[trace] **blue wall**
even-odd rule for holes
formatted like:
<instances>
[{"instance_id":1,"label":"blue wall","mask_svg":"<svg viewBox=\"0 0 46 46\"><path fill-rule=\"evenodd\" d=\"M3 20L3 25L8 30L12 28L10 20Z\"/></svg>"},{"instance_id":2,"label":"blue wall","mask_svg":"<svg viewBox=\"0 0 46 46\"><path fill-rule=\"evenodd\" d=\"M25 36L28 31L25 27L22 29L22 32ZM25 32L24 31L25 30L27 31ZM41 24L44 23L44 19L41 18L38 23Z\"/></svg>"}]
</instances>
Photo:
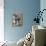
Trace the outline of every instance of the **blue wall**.
<instances>
[{"instance_id":1,"label":"blue wall","mask_svg":"<svg viewBox=\"0 0 46 46\"><path fill-rule=\"evenodd\" d=\"M33 22L34 17L36 17L35 11L36 12L39 8L40 10L40 1L38 0L7 0L3 1L5 2L4 6L5 4L4 11L4 16L5 14L4 19L4 32L5 38L4 36L5 40L10 41L17 41L21 38L25 36L31 29L32 25L36 23ZM12 13L15 11L22 11L23 13L23 18L24 18L23 22L23 26L21 27L12 27L11 25Z\"/></svg>"},{"instance_id":2,"label":"blue wall","mask_svg":"<svg viewBox=\"0 0 46 46\"><path fill-rule=\"evenodd\" d=\"M43 21L44 22L40 21L40 25L45 26L46 28L46 10L43 12L42 18L43 16ZM40 10L43 11L41 10L46 9L46 4L46 0L41 0L40 3Z\"/></svg>"}]
</instances>

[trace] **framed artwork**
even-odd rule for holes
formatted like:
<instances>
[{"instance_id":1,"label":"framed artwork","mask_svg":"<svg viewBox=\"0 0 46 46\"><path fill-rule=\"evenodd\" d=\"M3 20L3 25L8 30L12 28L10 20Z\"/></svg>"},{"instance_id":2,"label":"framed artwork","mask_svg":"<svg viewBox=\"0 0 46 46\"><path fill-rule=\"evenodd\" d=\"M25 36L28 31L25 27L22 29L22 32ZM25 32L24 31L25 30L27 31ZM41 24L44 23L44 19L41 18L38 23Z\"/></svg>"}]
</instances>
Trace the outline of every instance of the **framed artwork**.
<instances>
[{"instance_id":1,"label":"framed artwork","mask_svg":"<svg viewBox=\"0 0 46 46\"><path fill-rule=\"evenodd\" d=\"M15 26L13 27L18 26L22 26L23 24L23 14L21 13L13 13L12 18L12 26Z\"/></svg>"}]
</instances>

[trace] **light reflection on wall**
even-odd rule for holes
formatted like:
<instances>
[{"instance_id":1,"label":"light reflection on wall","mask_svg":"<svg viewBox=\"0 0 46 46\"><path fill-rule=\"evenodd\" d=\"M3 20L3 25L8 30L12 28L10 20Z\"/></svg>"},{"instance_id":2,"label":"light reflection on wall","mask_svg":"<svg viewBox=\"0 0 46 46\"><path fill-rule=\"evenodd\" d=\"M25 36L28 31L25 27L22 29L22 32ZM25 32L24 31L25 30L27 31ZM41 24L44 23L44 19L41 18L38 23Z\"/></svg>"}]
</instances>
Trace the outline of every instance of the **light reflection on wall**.
<instances>
[{"instance_id":1,"label":"light reflection on wall","mask_svg":"<svg viewBox=\"0 0 46 46\"><path fill-rule=\"evenodd\" d=\"M4 0L0 0L0 42L3 42L4 40L4 7L3 9L4 4Z\"/></svg>"}]
</instances>

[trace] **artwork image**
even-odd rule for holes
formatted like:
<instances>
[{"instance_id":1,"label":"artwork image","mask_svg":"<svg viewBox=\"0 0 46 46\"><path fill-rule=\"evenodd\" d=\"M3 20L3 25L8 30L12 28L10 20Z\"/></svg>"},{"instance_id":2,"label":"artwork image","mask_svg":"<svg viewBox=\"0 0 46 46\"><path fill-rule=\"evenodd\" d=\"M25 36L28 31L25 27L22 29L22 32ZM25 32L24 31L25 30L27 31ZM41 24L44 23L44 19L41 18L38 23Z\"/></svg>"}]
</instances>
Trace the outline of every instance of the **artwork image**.
<instances>
[{"instance_id":1,"label":"artwork image","mask_svg":"<svg viewBox=\"0 0 46 46\"><path fill-rule=\"evenodd\" d=\"M13 13L12 20L12 26L22 26L23 24L23 14L21 13Z\"/></svg>"}]
</instances>

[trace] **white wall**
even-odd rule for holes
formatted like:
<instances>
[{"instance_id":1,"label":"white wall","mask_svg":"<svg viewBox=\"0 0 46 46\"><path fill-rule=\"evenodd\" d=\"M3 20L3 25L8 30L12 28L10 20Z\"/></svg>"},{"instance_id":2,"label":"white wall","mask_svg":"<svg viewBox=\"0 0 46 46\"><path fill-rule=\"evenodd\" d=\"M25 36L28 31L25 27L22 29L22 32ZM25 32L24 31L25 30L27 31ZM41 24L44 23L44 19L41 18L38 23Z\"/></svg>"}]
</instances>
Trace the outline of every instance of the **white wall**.
<instances>
[{"instance_id":1,"label":"white wall","mask_svg":"<svg viewBox=\"0 0 46 46\"><path fill-rule=\"evenodd\" d=\"M4 1L2 0L0 0L0 42L4 41L4 10L3 5L4 7Z\"/></svg>"}]
</instances>

